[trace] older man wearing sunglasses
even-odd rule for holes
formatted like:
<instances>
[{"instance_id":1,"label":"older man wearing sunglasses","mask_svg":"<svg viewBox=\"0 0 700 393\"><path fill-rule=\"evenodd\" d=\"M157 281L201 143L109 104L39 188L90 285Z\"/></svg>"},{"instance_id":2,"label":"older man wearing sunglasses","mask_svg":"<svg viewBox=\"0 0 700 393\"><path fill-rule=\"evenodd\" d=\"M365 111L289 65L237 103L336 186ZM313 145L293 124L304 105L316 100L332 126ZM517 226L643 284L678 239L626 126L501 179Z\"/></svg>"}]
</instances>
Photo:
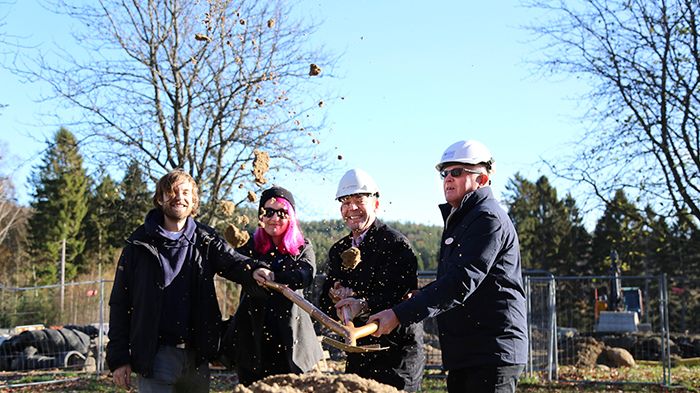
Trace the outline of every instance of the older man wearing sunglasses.
<instances>
[{"instance_id":1,"label":"older man wearing sunglasses","mask_svg":"<svg viewBox=\"0 0 700 393\"><path fill-rule=\"evenodd\" d=\"M443 180L443 192L447 203L440 206L445 224L441 242L437 279L406 301L371 316L368 321L377 321L380 325L375 335L386 334L398 326L415 322L431 316L437 317L444 369L448 370L448 392L514 392L527 358L528 345L525 295L522 283L519 243L513 224L492 194L490 176L494 171L494 161L489 150L480 142L468 140L454 143L446 149L436 167Z\"/></svg>"}]
</instances>

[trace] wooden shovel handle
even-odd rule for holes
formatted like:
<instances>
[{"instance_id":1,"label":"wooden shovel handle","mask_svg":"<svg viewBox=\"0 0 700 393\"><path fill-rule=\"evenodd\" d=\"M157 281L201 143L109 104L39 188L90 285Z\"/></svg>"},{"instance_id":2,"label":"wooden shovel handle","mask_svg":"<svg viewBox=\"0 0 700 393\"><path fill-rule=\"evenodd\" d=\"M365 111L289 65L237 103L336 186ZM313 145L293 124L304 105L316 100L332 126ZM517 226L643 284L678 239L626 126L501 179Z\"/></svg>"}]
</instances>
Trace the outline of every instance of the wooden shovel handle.
<instances>
[{"instance_id":1,"label":"wooden shovel handle","mask_svg":"<svg viewBox=\"0 0 700 393\"><path fill-rule=\"evenodd\" d=\"M338 334L344 337L347 343L354 346L358 338L366 337L377 331L379 324L374 322L359 327L349 326L345 326L331 318L306 299L285 285L270 281L266 281L264 285L279 292L308 313L326 327Z\"/></svg>"},{"instance_id":2,"label":"wooden shovel handle","mask_svg":"<svg viewBox=\"0 0 700 393\"><path fill-rule=\"evenodd\" d=\"M378 330L379 326L378 322L371 322L371 323L351 329L351 335L354 340L368 336L372 334Z\"/></svg>"},{"instance_id":3,"label":"wooden shovel handle","mask_svg":"<svg viewBox=\"0 0 700 393\"><path fill-rule=\"evenodd\" d=\"M284 284L280 284L272 281L266 281L264 285L279 292L288 299L308 313L317 320L324 326L336 333L344 337L349 337L350 335L348 328L331 318L302 296L297 293Z\"/></svg>"}]
</instances>

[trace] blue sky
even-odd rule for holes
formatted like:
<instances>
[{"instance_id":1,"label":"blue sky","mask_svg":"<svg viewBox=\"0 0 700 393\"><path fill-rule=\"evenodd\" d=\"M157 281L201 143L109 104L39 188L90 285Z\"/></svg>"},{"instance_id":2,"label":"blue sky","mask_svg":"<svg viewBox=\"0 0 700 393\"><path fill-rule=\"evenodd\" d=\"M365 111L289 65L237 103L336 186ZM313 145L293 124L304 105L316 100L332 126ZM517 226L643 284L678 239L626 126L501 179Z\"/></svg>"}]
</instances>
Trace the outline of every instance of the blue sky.
<instances>
[{"instance_id":1,"label":"blue sky","mask_svg":"<svg viewBox=\"0 0 700 393\"><path fill-rule=\"evenodd\" d=\"M583 112L574 98L585 87L571 81L541 78L529 61L535 59L538 47L521 27L535 17L531 11L518 7L518 1L505 0L496 2L440 1L430 3L410 1L317 1L300 1L298 12L304 17L322 21L321 30L310 40L343 55L331 71L336 77L323 79L325 89L345 98L327 106L327 130L319 136L322 146L342 155L336 170L328 173L278 177L272 180L294 192L301 219L339 218L338 205L333 199L338 181L347 168L361 167L373 175L382 192L380 218L430 224L441 224L436 204L443 202L441 183L434 166L445 147L460 139L478 139L490 148L497 162L493 188L497 197L502 198L506 182L518 171L533 182L542 174L553 177L540 162L541 158L556 160L583 132L583 125L575 118ZM19 200L26 204L31 193L27 181L32 167L39 163L44 140L55 132L57 127L39 126L39 113L52 111L52 107L34 102L43 87L35 84L23 84L5 70L0 70L1 102L10 105L0 112L0 140L11 160L1 171L12 174ZM42 9L35 0L21 0L22 5L0 6L6 18L6 31L45 46L66 41L71 21ZM561 196L567 191L567 184L554 181Z\"/></svg>"}]
</instances>

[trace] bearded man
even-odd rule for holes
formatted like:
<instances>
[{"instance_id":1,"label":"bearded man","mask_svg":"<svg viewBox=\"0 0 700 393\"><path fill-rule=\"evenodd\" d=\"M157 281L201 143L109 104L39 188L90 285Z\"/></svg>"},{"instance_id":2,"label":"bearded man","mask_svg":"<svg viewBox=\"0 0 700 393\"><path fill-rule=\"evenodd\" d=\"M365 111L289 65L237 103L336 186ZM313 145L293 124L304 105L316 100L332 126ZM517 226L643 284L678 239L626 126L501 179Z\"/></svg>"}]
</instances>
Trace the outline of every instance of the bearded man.
<instances>
[{"instance_id":1,"label":"bearded man","mask_svg":"<svg viewBox=\"0 0 700 393\"><path fill-rule=\"evenodd\" d=\"M235 252L212 228L194 220L199 204L198 188L193 178L183 170L173 170L159 180L153 198L154 208L147 215L144 222L128 239L119 260L109 303L110 309L109 342L107 346L107 362L116 385L126 388L131 386L131 372L138 373L138 392L209 392L209 375L208 362L217 355L222 321L213 281L215 274L246 285L255 285L256 276L265 276L271 272L255 261Z\"/></svg>"}]
</instances>

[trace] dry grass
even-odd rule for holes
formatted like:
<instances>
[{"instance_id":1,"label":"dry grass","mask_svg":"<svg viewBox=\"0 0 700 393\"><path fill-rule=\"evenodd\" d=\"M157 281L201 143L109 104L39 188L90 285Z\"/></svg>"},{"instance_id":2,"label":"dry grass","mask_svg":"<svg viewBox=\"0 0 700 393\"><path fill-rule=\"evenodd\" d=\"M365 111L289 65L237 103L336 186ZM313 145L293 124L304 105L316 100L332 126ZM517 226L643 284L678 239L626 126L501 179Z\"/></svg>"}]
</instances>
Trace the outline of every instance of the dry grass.
<instances>
[{"instance_id":1,"label":"dry grass","mask_svg":"<svg viewBox=\"0 0 700 393\"><path fill-rule=\"evenodd\" d=\"M654 393L668 392L679 393L700 393L700 366L681 366L672 368L672 389L662 387L658 382L662 374L661 366L645 365L629 369L607 369L603 368L583 369L576 369L572 367L560 367L559 379L572 382L544 383L535 378L523 378L518 387L519 393L562 393L585 392L631 392ZM22 387L7 389L8 375L4 375L0 380L0 391L17 392L111 392L118 391L107 376L97 378L93 375L77 374L26 374L12 378L12 384L34 384ZM212 382L212 393L230 392L236 380L235 376L228 374L214 374ZM434 375L423 380L422 392L429 393L446 392L445 378ZM66 382L40 384L36 384L61 378ZM646 384L629 383L625 381L650 381ZM594 380L603 382L589 382Z\"/></svg>"}]
</instances>

